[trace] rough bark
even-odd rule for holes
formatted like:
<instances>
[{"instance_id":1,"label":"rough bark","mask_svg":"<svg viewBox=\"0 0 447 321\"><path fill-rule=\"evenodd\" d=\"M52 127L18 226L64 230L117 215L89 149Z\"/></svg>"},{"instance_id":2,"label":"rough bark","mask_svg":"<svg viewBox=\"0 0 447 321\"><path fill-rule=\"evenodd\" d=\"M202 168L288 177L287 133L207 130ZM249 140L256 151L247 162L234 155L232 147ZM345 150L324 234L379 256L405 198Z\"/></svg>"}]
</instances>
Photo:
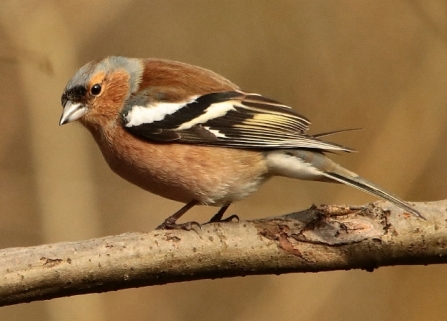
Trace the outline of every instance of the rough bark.
<instances>
[{"instance_id":1,"label":"rough bark","mask_svg":"<svg viewBox=\"0 0 447 321\"><path fill-rule=\"evenodd\" d=\"M193 231L175 230L144 233L130 233L76 242L57 243L24 248L11 248L0 250L0 306L73 295L184 281L263 274L277 274L297 272L314 272L334 270L362 269L370 271L382 266L410 264L426 265L447 262L447 200L436 202L415 204L427 220L418 219L385 202L380 202L361 208L329 206L313 207L304 211L278 217L250 221L204 224L201 230Z\"/></svg>"}]
</instances>

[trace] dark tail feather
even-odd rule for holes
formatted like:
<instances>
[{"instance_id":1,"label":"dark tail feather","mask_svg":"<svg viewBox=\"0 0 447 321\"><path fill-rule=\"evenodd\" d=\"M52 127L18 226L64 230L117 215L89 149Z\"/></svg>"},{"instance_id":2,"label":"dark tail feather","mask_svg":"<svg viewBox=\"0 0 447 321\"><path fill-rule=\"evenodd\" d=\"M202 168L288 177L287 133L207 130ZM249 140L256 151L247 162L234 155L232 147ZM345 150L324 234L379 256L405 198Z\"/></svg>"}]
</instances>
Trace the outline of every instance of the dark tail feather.
<instances>
[{"instance_id":1,"label":"dark tail feather","mask_svg":"<svg viewBox=\"0 0 447 321\"><path fill-rule=\"evenodd\" d=\"M425 219L421 214L421 213L412 207L406 202L397 197L390 193L385 191L378 186L358 176L353 175L357 175L345 169L338 165L337 167L333 169L335 171L327 172L324 175L329 178L338 182L343 183L386 200L405 210L406 211L423 219Z\"/></svg>"}]
</instances>

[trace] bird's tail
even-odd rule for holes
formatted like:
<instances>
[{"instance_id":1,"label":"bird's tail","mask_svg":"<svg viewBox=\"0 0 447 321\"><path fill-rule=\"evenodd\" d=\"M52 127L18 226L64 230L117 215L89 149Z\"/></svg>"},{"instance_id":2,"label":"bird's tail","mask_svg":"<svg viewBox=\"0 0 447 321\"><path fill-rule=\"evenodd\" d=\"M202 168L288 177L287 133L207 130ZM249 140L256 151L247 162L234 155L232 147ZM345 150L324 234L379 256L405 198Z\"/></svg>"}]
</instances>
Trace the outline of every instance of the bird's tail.
<instances>
[{"instance_id":1,"label":"bird's tail","mask_svg":"<svg viewBox=\"0 0 447 321\"><path fill-rule=\"evenodd\" d=\"M334 181L348 185L363 191L379 197L388 201L405 210L406 211L423 219L425 219L420 212L398 197L389 192L386 191L380 187L373 183L345 169L339 165L334 163L336 165L331 172L325 172L324 176Z\"/></svg>"},{"instance_id":2,"label":"bird's tail","mask_svg":"<svg viewBox=\"0 0 447 321\"><path fill-rule=\"evenodd\" d=\"M424 219L420 212L401 199L369 181L335 163L321 152L301 149L295 149L291 150L284 150L269 153L267 157L269 169L276 175L308 180L314 180L343 183L386 200L392 203L410 213Z\"/></svg>"}]
</instances>

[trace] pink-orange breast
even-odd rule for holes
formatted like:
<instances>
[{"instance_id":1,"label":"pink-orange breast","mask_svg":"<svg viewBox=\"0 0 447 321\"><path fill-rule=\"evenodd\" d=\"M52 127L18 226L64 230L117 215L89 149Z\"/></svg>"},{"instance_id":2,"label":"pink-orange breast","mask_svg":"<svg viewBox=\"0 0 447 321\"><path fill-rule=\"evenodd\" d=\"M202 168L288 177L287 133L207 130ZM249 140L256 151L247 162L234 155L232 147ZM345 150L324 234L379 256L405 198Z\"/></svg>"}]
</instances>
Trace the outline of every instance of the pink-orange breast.
<instances>
[{"instance_id":1,"label":"pink-orange breast","mask_svg":"<svg viewBox=\"0 0 447 321\"><path fill-rule=\"evenodd\" d=\"M179 144L160 144L144 141L128 133L117 124L112 132L102 131L91 131L111 169L117 174L128 181L150 192L176 201L185 202L196 200L203 204L221 206L243 198L254 192L267 177L267 167L263 154L259 152L226 148L213 147Z\"/></svg>"}]
</instances>

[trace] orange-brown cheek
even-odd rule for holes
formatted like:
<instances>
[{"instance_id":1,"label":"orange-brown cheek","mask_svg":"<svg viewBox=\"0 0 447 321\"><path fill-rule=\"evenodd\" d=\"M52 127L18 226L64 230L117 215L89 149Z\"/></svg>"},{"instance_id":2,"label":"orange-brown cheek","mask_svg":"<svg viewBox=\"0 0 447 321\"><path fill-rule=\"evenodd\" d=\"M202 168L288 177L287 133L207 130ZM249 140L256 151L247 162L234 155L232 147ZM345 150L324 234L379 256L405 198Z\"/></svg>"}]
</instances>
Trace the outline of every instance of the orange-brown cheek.
<instances>
[{"instance_id":1,"label":"orange-brown cheek","mask_svg":"<svg viewBox=\"0 0 447 321\"><path fill-rule=\"evenodd\" d=\"M101 84L103 81L105 77L105 73L103 72L97 72L90 80L88 89L89 87L90 89L93 85L97 84Z\"/></svg>"},{"instance_id":2,"label":"orange-brown cheek","mask_svg":"<svg viewBox=\"0 0 447 321\"><path fill-rule=\"evenodd\" d=\"M127 72L119 70L108 76L105 80L103 84L104 88L102 94L97 97L93 103L92 110L94 114L101 115L106 115L117 118L119 113L122 109L125 102L129 94L129 76Z\"/></svg>"}]
</instances>

